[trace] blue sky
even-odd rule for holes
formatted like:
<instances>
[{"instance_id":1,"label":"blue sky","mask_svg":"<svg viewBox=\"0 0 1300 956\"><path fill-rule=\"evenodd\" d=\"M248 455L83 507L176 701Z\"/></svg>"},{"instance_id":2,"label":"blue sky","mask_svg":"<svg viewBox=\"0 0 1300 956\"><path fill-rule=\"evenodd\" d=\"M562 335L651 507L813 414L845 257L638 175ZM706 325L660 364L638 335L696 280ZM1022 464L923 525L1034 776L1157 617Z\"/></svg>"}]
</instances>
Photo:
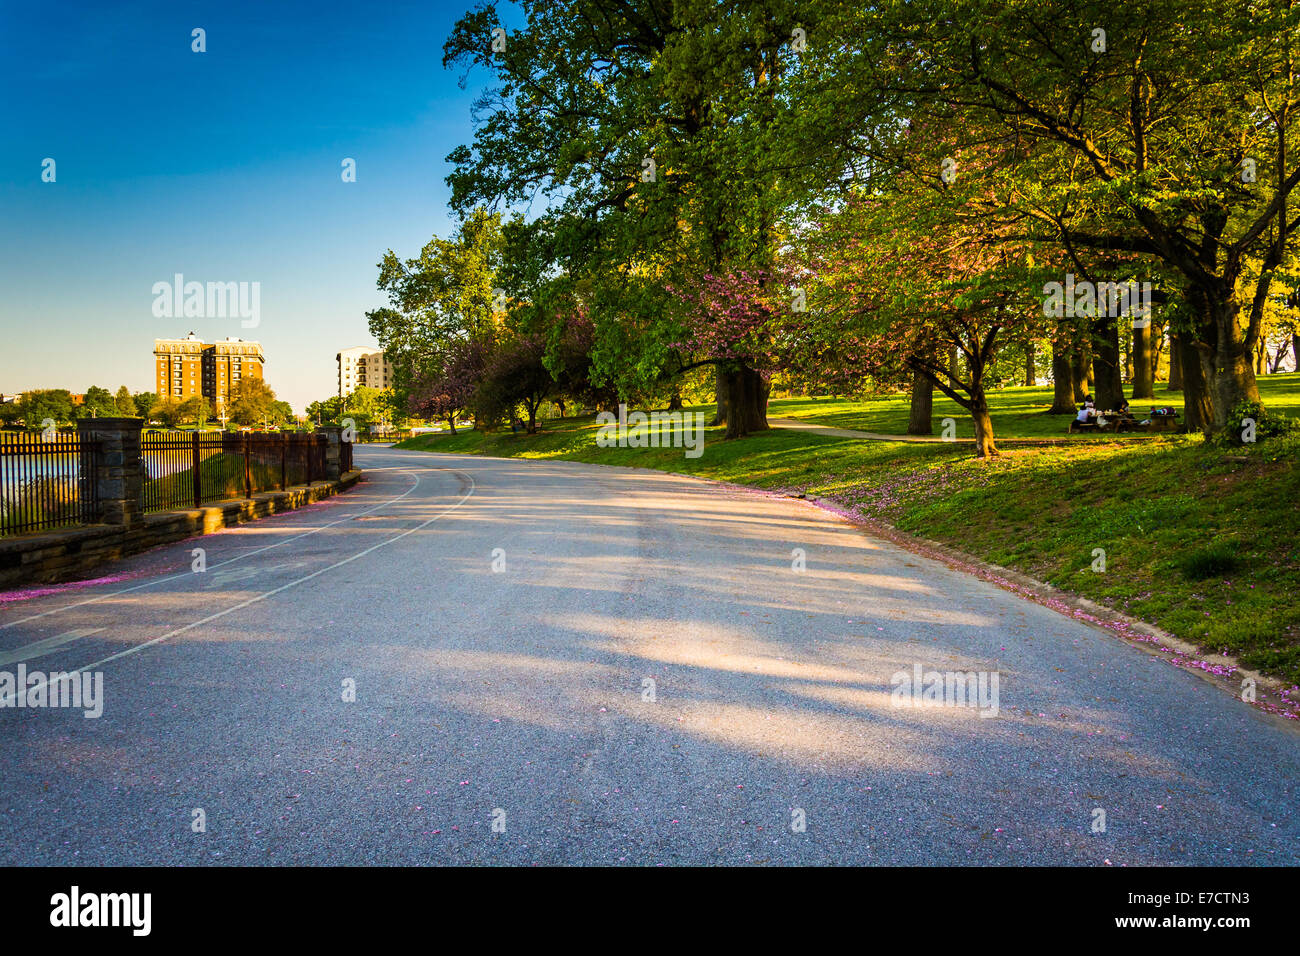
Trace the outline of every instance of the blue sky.
<instances>
[{"instance_id":1,"label":"blue sky","mask_svg":"<svg viewBox=\"0 0 1300 956\"><path fill-rule=\"evenodd\" d=\"M372 344L363 313L384 302L375 285L376 265L386 248L411 257L434 234L450 234L445 155L472 136L469 104L490 78L479 71L459 90L459 73L441 66L441 47L453 24L474 1L366 4L243 2L56 5L6 3L0 9L0 142L0 393L55 386L82 393L88 385L153 390L152 339L195 331L207 340L236 336L263 342L268 383L297 410L335 391L334 355L340 348ZM187 281L261 283L261 324L246 330L238 318L155 318L151 286L177 273ZM343 183L340 164L345 157L356 159L356 183ZM207 53L191 52L191 30L205 29ZM56 182L41 182L42 162L48 156L56 161Z\"/></svg>"}]
</instances>

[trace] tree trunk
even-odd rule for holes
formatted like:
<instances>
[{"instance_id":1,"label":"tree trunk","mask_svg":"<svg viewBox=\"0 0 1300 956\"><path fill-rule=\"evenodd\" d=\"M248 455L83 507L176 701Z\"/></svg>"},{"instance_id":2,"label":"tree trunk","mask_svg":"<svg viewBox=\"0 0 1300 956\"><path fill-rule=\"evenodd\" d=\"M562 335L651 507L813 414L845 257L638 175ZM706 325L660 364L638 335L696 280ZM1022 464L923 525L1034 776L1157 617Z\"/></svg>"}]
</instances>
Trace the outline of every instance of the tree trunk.
<instances>
[{"instance_id":1,"label":"tree trunk","mask_svg":"<svg viewBox=\"0 0 1300 956\"><path fill-rule=\"evenodd\" d=\"M1242 401L1259 401L1252 355L1246 345L1238 325L1239 304L1229 295L1216 295L1213 290L1197 289L1190 300L1198 307L1198 320L1202 339L1209 345L1209 352L1202 358L1207 364L1206 372L1213 408L1213 425L1216 430L1225 430L1228 426L1228 417L1233 408ZM1188 370L1184 368L1185 381Z\"/></svg>"},{"instance_id":2,"label":"tree trunk","mask_svg":"<svg viewBox=\"0 0 1300 956\"><path fill-rule=\"evenodd\" d=\"M1214 407L1208 386L1206 371L1200 352L1191 342L1189 336L1179 336L1178 347L1184 399L1184 424L1187 431L1208 431L1214 426Z\"/></svg>"},{"instance_id":3,"label":"tree trunk","mask_svg":"<svg viewBox=\"0 0 1300 956\"><path fill-rule=\"evenodd\" d=\"M681 393L680 387L674 387L669 404L669 411L680 411L683 407L683 399Z\"/></svg>"},{"instance_id":4,"label":"tree trunk","mask_svg":"<svg viewBox=\"0 0 1300 956\"><path fill-rule=\"evenodd\" d=\"M452 413L447 419L450 431L452 435L456 435L455 420L455 413Z\"/></svg>"},{"instance_id":5,"label":"tree trunk","mask_svg":"<svg viewBox=\"0 0 1300 956\"><path fill-rule=\"evenodd\" d=\"M1075 394L1076 388L1070 343L1068 330L1058 327L1056 335L1052 341L1052 372L1054 387L1054 400L1048 414L1074 414L1076 410L1075 405Z\"/></svg>"},{"instance_id":6,"label":"tree trunk","mask_svg":"<svg viewBox=\"0 0 1300 956\"><path fill-rule=\"evenodd\" d=\"M954 346L949 349L949 372L954 377L960 377L961 369L960 370L961 353L958 347ZM1300 354L1300 347L1298 347L1298 354ZM1300 342L1300 338L1296 341Z\"/></svg>"},{"instance_id":7,"label":"tree trunk","mask_svg":"<svg viewBox=\"0 0 1300 956\"><path fill-rule=\"evenodd\" d=\"M1150 338L1150 357L1151 379L1153 390L1155 384L1159 379L1160 362L1164 346L1164 336L1163 329L1152 330Z\"/></svg>"},{"instance_id":8,"label":"tree trunk","mask_svg":"<svg viewBox=\"0 0 1300 956\"><path fill-rule=\"evenodd\" d=\"M1183 387L1182 380L1182 350L1179 337L1171 332L1170 338L1169 357L1169 378L1167 387L1168 391L1182 391Z\"/></svg>"},{"instance_id":9,"label":"tree trunk","mask_svg":"<svg viewBox=\"0 0 1300 956\"><path fill-rule=\"evenodd\" d=\"M760 373L743 365L726 370L721 379L724 385L722 397L726 407L726 439L743 437L754 432L767 430L766 410L770 386Z\"/></svg>"},{"instance_id":10,"label":"tree trunk","mask_svg":"<svg viewBox=\"0 0 1300 956\"><path fill-rule=\"evenodd\" d=\"M1148 326L1143 328L1133 328L1132 333L1132 366L1133 370L1132 389L1132 399L1154 399L1154 376L1150 354L1152 339L1152 329Z\"/></svg>"},{"instance_id":11,"label":"tree trunk","mask_svg":"<svg viewBox=\"0 0 1300 956\"><path fill-rule=\"evenodd\" d=\"M727 395L726 376L720 365L715 365L715 415L709 423L710 427L720 426L727 422Z\"/></svg>"},{"instance_id":12,"label":"tree trunk","mask_svg":"<svg viewBox=\"0 0 1300 956\"><path fill-rule=\"evenodd\" d=\"M1092 378L1090 348L1086 342L1079 344L1073 349L1071 357L1073 372L1074 401L1080 404L1091 391L1092 385Z\"/></svg>"},{"instance_id":13,"label":"tree trunk","mask_svg":"<svg viewBox=\"0 0 1300 956\"><path fill-rule=\"evenodd\" d=\"M932 421L933 417L933 382L919 371L914 371L911 388L909 420L906 432L910 435L933 435Z\"/></svg>"},{"instance_id":14,"label":"tree trunk","mask_svg":"<svg viewBox=\"0 0 1300 956\"><path fill-rule=\"evenodd\" d=\"M1035 351L1035 346L1033 340L1028 340L1025 344L1025 379L1024 384L1027 386L1036 386Z\"/></svg>"},{"instance_id":15,"label":"tree trunk","mask_svg":"<svg viewBox=\"0 0 1300 956\"><path fill-rule=\"evenodd\" d=\"M1118 327L1115 318L1103 317L1093 321L1093 341L1094 399L1098 412L1117 409L1124 399L1123 383L1121 377Z\"/></svg>"},{"instance_id":16,"label":"tree trunk","mask_svg":"<svg viewBox=\"0 0 1300 956\"><path fill-rule=\"evenodd\" d=\"M987 404L986 397L981 383L979 384L972 383L972 406L970 410L975 427L976 447L978 457L983 458L996 457L998 453L994 440L993 427Z\"/></svg>"},{"instance_id":17,"label":"tree trunk","mask_svg":"<svg viewBox=\"0 0 1300 956\"><path fill-rule=\"evenodd\" d=\"M1216 350L1211 371L1212 399L1214 416L1213 421L1216 431L1228 428L1228 415L1237 404L1243 401L1259 401L1258 387L1250 355L1241 347Z\"/></svg>"},{"instance_id":18,"label":"tree trunk","mask_svg":"<svg viewBox=\"0 0 1300 956\"><path fill-rule=\"evenodd\" d=\"M1294 366L1293 371L1300 371L1300 333L1292 333L1292 350L1294 361Z\"/></svg>"}]
</instances>

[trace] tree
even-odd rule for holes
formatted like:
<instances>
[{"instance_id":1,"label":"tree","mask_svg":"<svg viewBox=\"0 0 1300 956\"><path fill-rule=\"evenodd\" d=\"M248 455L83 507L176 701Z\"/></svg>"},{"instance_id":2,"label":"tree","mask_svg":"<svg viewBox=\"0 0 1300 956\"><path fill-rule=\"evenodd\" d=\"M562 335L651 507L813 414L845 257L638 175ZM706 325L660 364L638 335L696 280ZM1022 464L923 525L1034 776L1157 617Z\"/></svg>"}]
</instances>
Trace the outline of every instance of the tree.
<instances>
[{"instance_id":1,"label":"tree","mask_svg":"<svg viewBox=\"0 0 1300 956\"><path fill-rule=\"evenodd\" d=\"M366 422L380 416L385 406L383 398L383 391L369 386L359 386L342 398L342 410L344 414Z\"/></svg>"},{"instance_id":2,"label":"tree","mask_svg":"<svg viewBox=\"0 0 1300 956\"><path fill-rule=\"evenodd\" d=\"M1026 159L1007 175L1008 189L986 214L1020 225L1020 235L1102 255L1126 253L1177 276L1184 305L1174 329L1183 347L1182 368L1190 418L1210 412L1206 427L1226 428L1228 411L1241 401L1258 399L1251 358L1258 343L1270 278L1285 256L1290 234L1300 221L1288 218L1288 200L1300 179L1296 145L1297 78L1291 47L1300 19L1300 8L1283 3L1240 4L1210 0L1191 5L1165 0L1116 5L1095 0L1039 0L998 4L929 0L921 3L840 7L832 32L858 41L830 47L821 92L848 119L830 134L896 169L904 166L871 143L892 116L950 125L965 146L1012 138ZM1251 255L1262 262L1259 278L1243 293L1237 284Z\"/></svg>"},{"instance_id":3,"label":"tree","mask_svg":"<svg viewBox=\"0 0 1300 956\"><path fill-rule=\"evenodd\" d=\"M118 389L115 398L116 414L121 417L138 417L138 412L136 404L127 386L123 385Z\"/></svg>"},{"instance_id":4,"label":"tree","mask_svg":"<svg viewBox=\"0 0 1300 956\"><path fill-rule=\"evenodd\" d=\"M872 372L886 381L901 382L919 375L970 413L975 427L977 455L989 458L997 454L985 383L1003 338L1026 339L1040 334L1043 321L1042 301L1032 293L1036 268L1030 250L1024 243L1013 243L963 214L967 203L985 187L977 177L959 187L931 186L900 180L894 192L854 196L818 219L820 227L807 244L810 267L819 278L814 288L815 314L849 316L858 327L862 353ZM964 372L953 369L948 352L955 347L964 358Z\"/></svg>"},{"instance_id":5,"label":"tree","mask_svg":"<svg viewBox=\"0 0 1300 956\"><path fill-rule=\"evenodd\" d=\"M182 419L181 403L169 396L161 396L150 408L146 419L156 421L169 428L174 428Z\"/></svg>"},{"instance_id":6,"label":"tree","mask_svg":"<svg viewBox=\"0 0 1300 956\"><path fill-rule=\"evenodd\" d=\"M274 401L271 404L268 416L268 420L271 424L279 426L287 425L296 421L296 417L289 402L279 401Z\"/></svg>"},{"instance_id":7,"label":"tree","mask_svg":"<svg viewBox=\"0 0 1300 956\"><path fill-rule=\"evenodd\" d=\"M180 403L176 410L177 420L181 422L191 422L199 427L205 424L209 417L210 408L208 400L202 396L196 395L188 398Z\"/></svg>"},{"instance_id":8,"label":"tree","mask_svg":"<svg viewBox=\"0 0 1300 956\"><path fill-rule=\"evenodd\" d=\"M771 0L722 7L708 0L660 0L614 5L599 0L525 1L526 26L507 35L504 50L492 50L492 30L500 24L494 5L483 5L460 19L444 48L444 63L492 70L496 85L481 101L475 141L451 152L453 206L546 204L528 227L539 267L526 270L533 277L557 276L571 288L581 286L595 327L593 361L596 381L612 383L621 394L652 388L702 363L716 368L718 405L732 438L766 427L767 377L737 348L728 356L683 353L680 315L663 292L669 282L682 291L700 287L712 277L774 271L782 242L782 214L792 185L806 175L808 153L791 154L781 141L788 130L778 121L801 108L784 95L784 79L800 67L790 37L809 14L791 3ZM543 300L534 288L522 299Z\"/></svg>"},{"instance_id":9,"label":"tree","mask_svg":"<svg viewBox=\"0 0 1300 956\"><path fill-rule=\"evenodd\" d=\"M242 379L232 387L228 409L231 420L241 425L251 425L258 424L269 418L276 398L274 391L261 378L250 376Z\"/></svg>"},{"instance_id":10,"label":"tree","mask_svg":"<svg viewBox=\"0 0 1300 956\"><path fill-rule=\"evenodd\" d=\"M36 390L25 393L18 404L21 417L29 429L37 426L48 419L60 424L73 420L74 412L70 391L63 389L51 389L49 390Z\"/></svg>"},{"instance_id":11,"label":"tree","mask_svg":"<svg viewBox=\"0 0 1300 956\"><path fill-rule=\"evenodd\" d=\"M87 389L82 405L77 410L77 417L115 417L118 413L116 401L112 393L105 388L92 386Z\"/></svg>"},{"instance_id":12,"label":"tree","mask_svg":"<svg viewBox=\"0 0 1300 956\"><path fill-rule=\"evenodd\" d=\"M555 390L556 382L544 363L546 344L541 334L511 334L498 343L486 360L483 376L472 400L477 414L488 421L497 420L503 415L513 415L517 406L523 404L528 416L528 433L536 433L536 414L539 407Z\"/></svg>"},{"instance_id":13,"label":"tree","mask_svg":"<svg viewBox=\"0 0 1300 956\"><path fill-rule=\"evenodd\" d=\"M135 394L131 397L135 407L134 417L148 418L152 409L158 400L159 396L151 392L140 392Z\"/></svg>"},{"instance_id":14,"label":"tree","mask_svg":"<svg viewBox=\"0 0 1300 956\"><path fill-rule=\"evenodd\" d=\"M429 420L446 419L451 432L455 434L455 422L458 415L471 406L477 389L485 378L488 360L492 353L491 346L485 338L459 339L449 344L442 354L440 367L426 371L415 383L411 391L408 407L412 413Z\"/></svg>"},{"instance_id":15,"label":"tree","mask_svg":"<svg viewBox=\"0 0 1300 956\"><path fill-rule=\"evenodd\" d=\"M324 400L309 403L305 410L308 419L322 424L329 423L338 423L343 416L344 399L339 396L332 396Z\"/></svg>"},{"instance_id":16,"label":"tree","mask_svg":"<svg viewBox=\"0 0 1300 956\"><path fill-rule=\"evenodd\" d=\"M415 259L401 260L389 249L379 264L378 287L387 293L390 305L367 313L369 328L387 354L394 369L394 389L401 405L415 380L437 366L439 352L451 342L474 336L491 336L504 302L497 291L496 276L502 258L501 216L476 207L463 216L455 236L447 241L434 236Z\"/></svg>"}]
</instances>

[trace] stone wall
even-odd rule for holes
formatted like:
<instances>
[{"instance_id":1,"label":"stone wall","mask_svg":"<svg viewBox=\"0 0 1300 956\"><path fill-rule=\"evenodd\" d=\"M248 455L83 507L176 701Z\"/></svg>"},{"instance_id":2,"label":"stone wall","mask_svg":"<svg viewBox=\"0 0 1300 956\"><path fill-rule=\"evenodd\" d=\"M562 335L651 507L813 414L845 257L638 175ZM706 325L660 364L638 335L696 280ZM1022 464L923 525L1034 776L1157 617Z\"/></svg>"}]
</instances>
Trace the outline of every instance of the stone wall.
<instances>
[{"instance_id":1,"label":"stone wall","mask_svg":"<svg viewBox=\"0 0 1300 956\"><path fill-rule=\"evenodd\" d=\"M140 463L140 419L83 419L79 424L80 437L100 441L102 449L97 473L87 479L96 482L100 503L99 523L0 539L0 588L67 581L86 577L99 565L148 549L294 509L347 490L361 478L357 469L340 475L337 471L337 450L333 457L336 477L278 491L254 494L251 498L217 502L202 508L145 514L142 505L142 475ZM337 449L337 439L330 443Z\"/></svg>"}]
</instances>

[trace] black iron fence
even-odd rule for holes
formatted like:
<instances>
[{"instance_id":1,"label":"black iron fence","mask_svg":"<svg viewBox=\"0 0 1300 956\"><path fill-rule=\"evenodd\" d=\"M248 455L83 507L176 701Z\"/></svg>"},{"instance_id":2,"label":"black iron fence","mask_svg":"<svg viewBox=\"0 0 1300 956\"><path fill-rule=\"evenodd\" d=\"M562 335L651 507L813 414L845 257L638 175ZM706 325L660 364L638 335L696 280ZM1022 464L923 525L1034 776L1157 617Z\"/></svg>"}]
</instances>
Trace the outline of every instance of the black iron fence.
<instances>
[{"instance_id":1,"label":"black iron fence","mask_svg":"<svg viewBox=\"0 0 1300 956\"><path fill-rule=\"evenodd\" d=\"M210 503L327 479L328 436L314 433L267 434L171 431L142 433L138 460L131 452L124 467L141 469L143 508L147 512L195 508ZM102 441L83 439L73 432L0 432L0 537L101 521L98 478L105 465ZM340 473L352 469L352 444L344 441L338 447Z\"/></svg>"},{"instance_id":2,"label":"black iron fence","mask_svg":"<svg viewBox=\"0 0 1300 956\"><path fill-rule=\"evenodd\" d=\"M102 447L98 442L84 441L74 434L0 432L0 535L10 535L95 522L98 510L95 476Z\"/></svg>"},{"instance_id":3,"label":"black iron fence","mask_svg":"<svg viewBox=\"0 0 1300 956\"><path fill-rule=\"evenodd\" d=\"M397 442L412 437L413 432L409 429L392 429L386 432L357 430L355 440L360 443L384 443Z\"/></svg>"},{"instance_id":4,"label":"black iron fence","mask_svg":"<svg viewBox=\"0 0 1300 956\"><path fill-rule=\"evenodd\" d=\"M248 496L261 491L282 490L294 485L307 484L325 478L327 439L325 435L300 433L266 434L210 432L150 432L142 436L142 463L144 470L144 508L146 512L200 507L203 503Z\"/></svg>"}]
</instances>

